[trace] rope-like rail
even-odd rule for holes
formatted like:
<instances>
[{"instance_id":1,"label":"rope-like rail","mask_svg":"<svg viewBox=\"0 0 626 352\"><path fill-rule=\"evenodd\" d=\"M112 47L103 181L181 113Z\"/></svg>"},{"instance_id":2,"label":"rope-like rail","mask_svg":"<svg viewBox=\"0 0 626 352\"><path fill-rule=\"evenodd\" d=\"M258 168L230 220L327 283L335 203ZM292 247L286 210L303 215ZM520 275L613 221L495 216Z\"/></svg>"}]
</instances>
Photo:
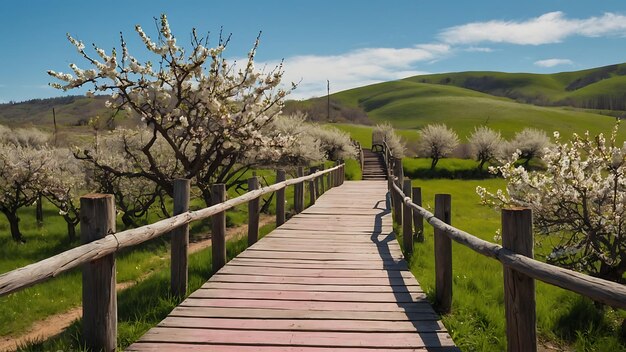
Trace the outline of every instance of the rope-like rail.
<instances>
[{"instance_id":1,"label":"rope-like rail","mask_svg":"<svg viewBox=\"0 0 626 352\"><path fill-rule=\"evenodd\" d=\"M621 284L597 278L577 272L552 265L515 253L499 245L484 240L447 224L425 209L413 203L394 182L390 182L394 192L400 196L404 204L416 211L431 225L444 233L453 240L485 256L498 260L504 265L535 279L575 292L616 308L626 309L626 286Z\"/></svg>"},{"instance_id":2,"label":"rope-like rail","mask_svg":"<svg viewBox=\"0 0 626 352\"><path fill-rule=\"evenodd\" d=\"M45 281L86 263L116 252L123 248L137 245L170 232L176 228L194 221L201 220L267 194L275 192L288 186L311 180L330 172L340 169L344 165L342 164L332 168L316 172L302 177L291 179L252 191L228 201L195 211L191 211L178 215L144 226L108 235L101 239L77 247L27 266L0 275L0 297L35 284Z\"/></svg>"}]
</instances>

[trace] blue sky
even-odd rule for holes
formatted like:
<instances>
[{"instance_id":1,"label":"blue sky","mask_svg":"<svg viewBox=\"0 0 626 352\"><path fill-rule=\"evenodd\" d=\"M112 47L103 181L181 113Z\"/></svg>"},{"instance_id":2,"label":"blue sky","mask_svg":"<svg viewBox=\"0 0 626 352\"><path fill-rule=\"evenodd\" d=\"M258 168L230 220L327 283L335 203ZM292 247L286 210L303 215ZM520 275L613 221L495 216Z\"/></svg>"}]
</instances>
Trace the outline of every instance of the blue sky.
<instances>
[{"instance_id":1,"label":"blue sky","mask_svg":"<svg viewBox=\"0 0 626 352\"><path fill-rule=\"evenodd\" d=\"M257 67L273 65L285 59L284 82L301 82L291 96L298 99L325 95L327 78L333 92L372 83L397 79L417 74L477 70L544 73L577 70L622 62L626 62L626 3L622 0L586 1L548 0L506 1L479 0L469 1L339 1L272 1L162 1L53 1L5 0L0 6L0 102L17 101L70 94L83 94L83 89L66 93L49 88L48 83L54 81L45 73L48 69L67 72L70 62L82 67L88 67L64 36L69 33L86 44L94 43L107 50L119 46L119 32L123 32L132 53L140 59L145 50L138 40L133 26L140 23L148 33L155 33L154 17L166 12L174 34L184 42L193 27L216 38L221 27L233 36L226 55L235 58L245 56L260 30L262 35L257 57Z\"/></svg>"}]
</instances>

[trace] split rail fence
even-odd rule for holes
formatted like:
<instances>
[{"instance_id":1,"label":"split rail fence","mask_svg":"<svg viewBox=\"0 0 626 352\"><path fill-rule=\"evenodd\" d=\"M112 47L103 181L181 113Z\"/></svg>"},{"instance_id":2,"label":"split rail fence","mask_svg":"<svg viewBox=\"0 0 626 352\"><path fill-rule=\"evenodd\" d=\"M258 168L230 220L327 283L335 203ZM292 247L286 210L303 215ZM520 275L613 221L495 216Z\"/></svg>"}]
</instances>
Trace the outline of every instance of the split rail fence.
<instances>
[{"instance_id":1,"label":"split rail fence","mask_svg":"<svg viewBox=\"0 0 626 352\"><path fill-rule=\"evenodd\" d=\"M259 197L276 191L276 223L278 227L286 221L285 206L285 188L294 185L294 212L299 213L305 209L305 183L308 183L310 205L314 204L320 193L344 183L344 163L325 170L311 169L310 174L305 176L303 167L297 167L297 178L286 180L285 170L278 170L275 184L260 189L256 176L248 180L249 191L245 194L227 201L225 184L216 184L212 186L213 206L189 212L190 179L179 179L174 181L174 216L145 226L115 233L116 215L114 196L107 194L91 194L81 197L80 225L82 245L49 258L0 275L0 297L53 278L78 266L82 266L83 337L86 348L93 350L114 351L117 345L117 314L115 253L124 248L135 246L160 236L171 233L171 290L174 295L182 297L186 296L188 281L188 267L189 223L211 217L212 231L212 273L225 265L227 260L225 239L226 225L225 211L241 204L248 203L249 214L248 233L248 246L257 242L259 231Z\"/></svg>"},{"instance_id":2,"label":"split rail fence","mask_svg":"<svg viewBox=\"0 0 626 352\"><path fill-rule=\"evenodd\" d=\"M423 241L423 220L434 227L435 273L435 307L443 314L450 312L452 301L452 240L457 242L484 256L500 261L503 265L504 281L504 297L508 351L537 351L535 295L535 279L572 291L615 308L626 309L626 286L548 264L533 259L533 245L532 212L530 208L519 208L503 209L501 214L502 224L502 246L484 240L450 225L451 221L451 194L436 194L434 201L434 214L422 207L421 187L412 187L410 179L404 179L401 158L395 158L385 142L378 142L377 146L382 152L387 167L388 185L395 223L402 225L403 247L407 253L412 253L415 239L418 243Z\"/></svg>"}]
</instances>

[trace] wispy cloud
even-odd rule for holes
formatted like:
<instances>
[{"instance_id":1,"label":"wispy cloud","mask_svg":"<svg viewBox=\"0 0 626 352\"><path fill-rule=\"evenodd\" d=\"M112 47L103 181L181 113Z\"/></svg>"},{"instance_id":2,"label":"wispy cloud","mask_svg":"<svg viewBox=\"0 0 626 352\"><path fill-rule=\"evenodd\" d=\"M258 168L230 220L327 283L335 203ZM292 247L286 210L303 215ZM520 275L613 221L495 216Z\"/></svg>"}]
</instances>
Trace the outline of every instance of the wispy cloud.
<instances>
[{"instance_id":1,"label":"wispy cloud","mask_svg":"<svg viewBox=\"0 0 626 352\"><path fill-rule=\"evenodd\" d=\"M523 21L503 21L497 20L482 22L475 22L448 28L442 31L438 36L443 42L451 44L474 44L483 42L506 43L525 45L537 45L561 42L568 37L577 35L591 37L626 34L626 16L613 13L606 13L598 17L591 17L584 19L568 19L563 12L558 11L544 14L540 16Z\"/></svg>"},{"instance_id":2,"label":"wispy cloud","mask_svg":"<svg viewBox=\"0 0 626 352\"><path fill-rule=\"evenodd\" d=\"M342 54L325 56L317 55L304 55L285 58L283 82L299 82L298 88L291 94L290 98L299 99L326 95L326 79L330 80L331 92L335 92L360 86L392 80L425 73L414 66L419 63L435 61L444 57L451 52L451 47L446 44L424 44L406 48L370 48L354 50ZM272 67L273 63L269 62L267 67Z\"/></svg>"},{"instance_id":3,"label":"wispy cloud","mask_svg":"<svg viewBox=\"0 0 626 352\"><path fill-rule=\"evenodd\" d=\"M547 59L535 61L534 64L536 66L548 68L560 65L573 65L573 61L569 59L550 58L552 59Z\"/></svg>"},{"instance_id":4,"label":"wispy cloud","mask_svg":"<svg viewBox=\"0 0 626 352\"><path fill-rule=\"evenodd\" d=\"M471 46L469 47L464 49L464 51L469 52L478 52L489 53L495 51L491 48L487 47L481 47Z\"/></svg>"}]
</instances>

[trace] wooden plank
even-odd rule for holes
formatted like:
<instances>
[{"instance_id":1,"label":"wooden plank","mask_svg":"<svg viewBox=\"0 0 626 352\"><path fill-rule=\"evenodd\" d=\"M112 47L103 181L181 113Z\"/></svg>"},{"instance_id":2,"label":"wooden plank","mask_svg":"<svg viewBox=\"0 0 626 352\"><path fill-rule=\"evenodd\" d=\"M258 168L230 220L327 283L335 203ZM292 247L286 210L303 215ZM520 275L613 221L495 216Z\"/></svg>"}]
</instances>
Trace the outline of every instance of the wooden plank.
<instances>
[{"instance_id":1,"label":"wooden plank","mask_svg":"<svg viewBox=\"0 0 626 352\"><path fill-rule=\"evenodd\" d=\"M376 260L397 260L403 258L399 255L362 254L352 254L348 255L340 253L318 253L296 252L272 251L271 252L263 251L248 250L239 255L242 257L253 258L281 258L300 259L304 258L308 259L331 260Z\"/></svg>"},{"instance_id":2,"label":"wooden plank","mask_svg":"<svg viewBox=\"0 0 626 352\"><path fill-rule=\"evenodd\" d=\"M262 283L246 283L238 282L234 283L222 282L213 282L209 281L200 288L205 289L217 289L240 290L277 290L288 291L331 292L392 292L396 291L401 292L407 292L414 294L423 292L419 285L393 285L383 286L361 285L321 285L299 284L284 284Z\"/></svg>"},{"instance_id":3,"label":"wooden plank","mask_svg":"<svg viewBox=\"0 0 626 352\"><path fill-rule=\"evenodd\" d=\"M397 292L319 292L299 291L277 290L233 290L212 288L210 289L199 289L192 294L187 298L244 299L267 300L321 301L332 302L365 302L369 303L374 302L405 303L422 302L428 297L423 293L413 293L409 292L405 289L398 287Z\"/></svg>"},{"instance_id":4,"label":"wooden plank","mask_svg":"<svg viewBox=\"0 0 626 352\"><path fill-rule=\"evenodd\" d=\"M324 277L329 278L333 277L344 278L396 278L413 279L413 275L408 271L391 271L371 269L338 269L334 270L326 269L275 268L267 267L260 268L256 267L230 266L226 266L219 271L220 275L228 274L249 275L272 276L287 277L291 276L300 277Z\"/></svg>"},{"instance_id":5,"label":"wooden plank","mask_svg":"<svg viewBox=\"0 0 626 352\"><path fill-rule=\"evenodd\" d=\"M386 333L360 332L312 332L290 331L259 331L249 330L244 333L238 330L220 330L185 328L173 328L155 327L142 336L141 341L152 342L170 342L205 344L214 343L242 345L267 345L314 346L337 347L404 348L414 348L432 346L453 346L454 344L450 336L444 332L422 333L396 333L392 334Z\"/></svg>"},{"instance_id":6,"label":"wooden plank","mask_svg":"<svg viewBox=\"0 0 626 352\"><path fill-rule=\"evenodd\" d=\"M376 311L417 312L429 312L433 309L426 299L419 303L411 302L404 304L401 302L397 303L377 302L351 302L319 301L276 300L233 299L205 298L188 298L180 304L180 306L191 307L211 307L234 308L265 308L281 310L288 310L293 309L297 310L320 311L365 311L372 312Z\"/></svg>"},{"instance_id":7,"label":"wooden plank","mask_svg":"<svg viewBox=\"0 0 626 352\"><path fill-rule=\"evenodd\" d=\"M402 278L381 278L363 277L359 278L331 277L294 277L272 276L248 275L218 274L212 276L209 281L220 282L237 282L260 283L300 284L329 285L373 285L377 286L396 285L403 285L408 283L415 284L418 282L414 279Z\"/></svg>"},{"instance_id":8,"label":"wooden plank","mask_svg":"<svg viewBox=\"0 0 626 352\"><path fill-rule=\"evenodd\" d=\"M175 351L193 352L209 350L213 352L232 352L236 346L236 351L243 352L381 352L381 349L361 348L314 347L310 346L268 346L220 345L212 344L209 346L201 344L193 344L171 343L167 342L163 343L138 342L128 347L127 351L148 352ZM427 351L434 352L461 352L456 346L447 346L445 347L413 348L402 348L401 352L423 352Z\"/></svg>"},{"instance_id":9,"label":"wooden plank","mask_svg":"<svg viewBox=\"0 0 626 352\"><path fill-rule=\"evenodd\" d=\"M264 319L314 319L337 320L370 320L393 321L421 321L438 320L438 315L432 310L428 311L416 312L384 311L380 312L374 311L332 311L292 309L287 310L255 308L194 307L178 306L170 314L170 316L205 317L219 317L249 319L255 318Z\"/></svg>"},{"instance_id":10,"label":"wooden plank","mask_svg":"<svg viewBox=\"0 0 626 352\"><path fill-rule=\"evenodd\" d=\"M279 261L272 261L268 259L266 260L257 260L255 261L249 260L240 260L228 262L230 266L252 266L263 267L286 268L297 268L320 269L351 269L355 268L360 269L384 269L388 271L409 270L405 262L378 262L374 261L366 262L352 262L344 263L344 261L338 262L309 261L302 263L298 263ZM240 258L244 259L248 258Z\"/></svg>"},{"instance_id":11,"label":"wooden plank","mask_svg":"<svg viewBox=\"0 0 626 352\"><path fill-rule=\"evenodd\" d=\"M181 328L190 327L208 329L249 330L274 330L297 331L325 331L378 332L441 332L446 330L441 322L435 321L399 321L353 320L330 320L310 319L306 320L296 319L247 319L180 317L168 317L159 324L160 327L177 327Z\"/></svg>"}]
</instances>

